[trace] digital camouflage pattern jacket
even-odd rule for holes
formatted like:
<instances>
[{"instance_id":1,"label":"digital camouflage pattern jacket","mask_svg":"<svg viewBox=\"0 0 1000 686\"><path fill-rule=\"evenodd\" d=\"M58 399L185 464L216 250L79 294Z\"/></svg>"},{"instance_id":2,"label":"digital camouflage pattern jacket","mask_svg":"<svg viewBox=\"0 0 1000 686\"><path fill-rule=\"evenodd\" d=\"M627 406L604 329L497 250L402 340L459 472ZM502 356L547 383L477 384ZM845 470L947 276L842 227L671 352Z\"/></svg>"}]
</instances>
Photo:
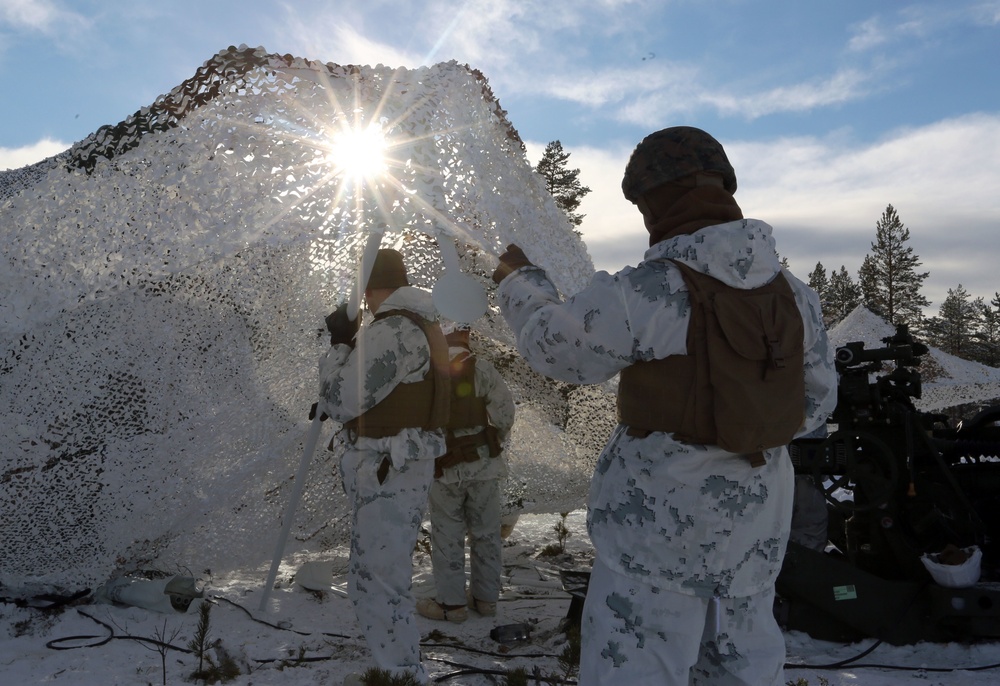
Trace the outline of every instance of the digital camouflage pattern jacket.
<instances>
[{"instance_id":1,"label":"digital camouflage pattern jacket","mask_svg":"<svg viewBox=\"0 0 1000 686\"><path fill-rule=\"evenodd\" d=\"M588 529L597 554L611 567L657 587L692 595L734 597L752 595L772 586L779 570L789 532L793 494L793 470L784 447L766 450L767 464L754 469L745 458L710 445L686 445L675 440L669 433L655 432L644 438L628 436L619 424L603 450L593 475L588 502ZM521 267L497 288L501 309L517 338L519 351L537 372L558 380L580 384L603 383L634 362L685 354L690 305L684 281L672 258L741 290L766 285L781 269L769 224L744 218L659 242L646 251L643 262L612 275L599 271L586 288L563 302L542 269L534 266ZM785 270L803 319L805 358L805 419L798 435L809 433L823 425L836 403L836 375L816 293Z\"/></svg>"},{"instance_id":2,"label":"digital camouflage pattern jacket","mask_svg":"<svg viewBox=\"0 0 1000 686\"><path fill-rule=\"evenodd\" d=\"M333 345L320 360L320 396L325 402L325 412L335 420L343 423L358 416L384 399L397 384L420 382L430 366L430 354L426 336L417 324L407 317L395 316L368 323L359 330L354 348L343 344ZM417 428L403 428L397 435L386 438L358 438L355 447L388 453L395 468L399 469L407 459L432 459L445 453L444 431L427 431ZM400 309L408 310L435 321L438 317L429 293L414 287L400 287L380 305L379 312Z\"/></svg>"}]
</instances>

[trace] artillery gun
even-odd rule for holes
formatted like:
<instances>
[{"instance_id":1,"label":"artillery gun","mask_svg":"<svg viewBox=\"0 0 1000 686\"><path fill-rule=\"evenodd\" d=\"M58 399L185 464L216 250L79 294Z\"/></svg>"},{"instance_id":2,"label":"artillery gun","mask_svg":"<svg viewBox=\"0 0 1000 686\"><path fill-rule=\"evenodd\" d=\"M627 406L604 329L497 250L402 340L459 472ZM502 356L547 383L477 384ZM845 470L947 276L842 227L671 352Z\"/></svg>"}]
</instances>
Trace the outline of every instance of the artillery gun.
<instances>
[{"instance_id":1,"label":"artillery gun","mask_svg":"<svg viewBox=\"0 0 1000 686\"><path fill-rule=\"evenodd\" d=\"M1000 406L991 407L953 426L946 415L917 411L912 400L921 398L919 363L928 348L914 339L903 325L883 341L885 347L868 350L861 341L837 348L838 402L824 436L795 439L789 447L798 489L816 489L810 493L796 492L796 502L820 502L828 540L816 547L796 541L794 517L793 534L777 584L776 616L785 628L805 631L817 639L849 641L871 636L898 645L924 641L967 641L1000 636L1000 492ZM936 583L920 558L947 550L974 550L982 552L979 581L960 588Z\"/></svg>"}]
</instances>

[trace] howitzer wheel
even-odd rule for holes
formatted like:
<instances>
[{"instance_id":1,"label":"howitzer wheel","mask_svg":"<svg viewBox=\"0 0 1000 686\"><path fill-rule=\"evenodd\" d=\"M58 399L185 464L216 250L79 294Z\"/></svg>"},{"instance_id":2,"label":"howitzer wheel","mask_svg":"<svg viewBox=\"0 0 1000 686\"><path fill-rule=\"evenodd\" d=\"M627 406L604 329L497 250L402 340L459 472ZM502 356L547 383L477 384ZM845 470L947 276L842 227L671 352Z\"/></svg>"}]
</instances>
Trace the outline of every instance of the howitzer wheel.
<instances>
[{"instance_id":1,"label":"howitzer wheel","mask_svg":"<svg viewBox=\"0 0 1000 686\"><path fill-rule=\"evenodd\" d=\"M815 465L814 477L827 501L843 512L849 513L872 510L889 502L895 491L899 476L897 461L889 447L875 435L859 430L846 429L833 432L824 443L822 453L825 459ZM841 489L851 490L855 497L850 501L839 500L834 494Z\"/></svg>"}]
</instances>

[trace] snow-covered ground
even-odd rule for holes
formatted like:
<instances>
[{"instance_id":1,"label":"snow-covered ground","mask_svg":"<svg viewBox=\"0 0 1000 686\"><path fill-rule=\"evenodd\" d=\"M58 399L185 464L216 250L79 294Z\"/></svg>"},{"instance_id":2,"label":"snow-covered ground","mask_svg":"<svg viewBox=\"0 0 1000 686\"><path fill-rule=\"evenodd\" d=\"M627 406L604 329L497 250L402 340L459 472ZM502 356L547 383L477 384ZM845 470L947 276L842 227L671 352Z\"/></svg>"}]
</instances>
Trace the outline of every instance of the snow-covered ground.
<instances>
[{"instance_id":1,"label":"snow-covered ground","mask_svg":"<svg viewBox=\"0 0 1000 686\"><path fill-rule=\"evenodd\" d=\"M189 649L199 622L198 603L209 602L209 656L218 665L227 654L238 672L229 683L239 686L338 684L351 672L361 672L372 666L350 604L343 592L346 551L335 549L322 557L297 551L290 545L264 611L259 611L268 565L213 575L210 570L151 570L195 577L205 596L183 612L160 613L132 605L98 604L90 594L61 609L42 609L0 602L0 683L90 686L199 683L191 678L199 663ZM504 547L505 577L497 618L470 615L466 623L454 624L420 619L425 664L434 683L503 684L502 672L520 667L549 676L562 674L559 657L567 645L563 627L573 600L561 583L560 570L588 570L593 558L581 509L565 518L570 532L563 555L545 555L545 549L557 541L558 514L522 515ZM973 686L1000 683L1000 642L893 646L870 640L847 644L816 640L799 631L788 632L786 682L816 686L884 686L900 683ZM1000 395L1000 372L931 350L932 368L942 370L926 386L921 409L930 410L973 401L987 403ZM879 348L894 329L861 308L830 333L834 345L863 340L867 349ZM418 597L434 593L426 534L414 554L414 591ZM496 626L523 622L531 627L529 640L503 645L489 636ZM330 579L329 591L315 589Z\"/></svg>"},{"instance_id":2,"label":"snow-covered ground","mask_svg":"<svg viewBox=\"0 0 1000 686\"><path fill-rule=\"evenodd\" d=\"M346 675L372 666L349 601L339 593L343 557L301 560L291 550L278 576L278 586L269 594L267 612L258 611L267 568L248 570L217 579L206 572L197 576L212 609L209 614L209 641L231 656L240 673L228 683L238 686L299 686L340 683ZM165 614L132 606L117 606L83 600L55 612L0 603L0 670L3 685L64 684L70 686L153 685L166 684L199 683L189 678L198 668L197 658L187 651L199 623L198 600L184 613ZM562 625L573 601L560 582L559 569L586 570L593 555L584 528L584 513L576 510L565 519L571 534L565 542L566 554L554 557L541 554L545 547L556 542L557 515L523 515L505 545L505 577L497 618L487 618L471 613L466 623L454 624L420 619L425 664L434 683L478 685L504 683L495 672L522 667L549 675L561 674L558 657L566 646ZM853 664L835 669L787 668L786 681L814 686L883 686L899 684L983 686L1000 682L1000 669L981 669L1000 664L1000 642L975 645L922 643L911 646L882 645ZM844 644L817 641L798 631L786 634L789 664L828 665L861 656L875 641ZM330 592L306 590L293 577L307 561L311 567L334 568ZM489 636L495 626L522 622L532 627L529 640L502 646ZM419 546L414 558L414 588L417 596L431 594L430 561L425 548ZM166 640L165 662L153 640ZM208 653L218 663L217 649Z\"/></svg>"}]
</instances>

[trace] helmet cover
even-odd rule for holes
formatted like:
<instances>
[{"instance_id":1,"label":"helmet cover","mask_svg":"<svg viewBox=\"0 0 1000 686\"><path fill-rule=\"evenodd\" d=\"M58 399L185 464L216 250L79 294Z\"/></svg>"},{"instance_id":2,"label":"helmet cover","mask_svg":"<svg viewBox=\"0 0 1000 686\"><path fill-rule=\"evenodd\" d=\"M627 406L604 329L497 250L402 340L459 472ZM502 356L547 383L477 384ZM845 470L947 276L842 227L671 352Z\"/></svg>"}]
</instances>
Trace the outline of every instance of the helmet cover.
<instances>
[{"instance_id":1,"label":"helmet cover","mask_svg":"<svg viewBox=\"0 0 1000 686\"><path fill-rule=\"evenodd\" d=\"M622 188L625 198L634 203L644 194L656 187L700 172L717 173L722 176L724 188L731 193L736 192L737 184L735 172L721 144L705 131L694 127L678 126L660 130L645 137L634 150L626 167L622 184Z\"/></svg>"}]
</instances>

